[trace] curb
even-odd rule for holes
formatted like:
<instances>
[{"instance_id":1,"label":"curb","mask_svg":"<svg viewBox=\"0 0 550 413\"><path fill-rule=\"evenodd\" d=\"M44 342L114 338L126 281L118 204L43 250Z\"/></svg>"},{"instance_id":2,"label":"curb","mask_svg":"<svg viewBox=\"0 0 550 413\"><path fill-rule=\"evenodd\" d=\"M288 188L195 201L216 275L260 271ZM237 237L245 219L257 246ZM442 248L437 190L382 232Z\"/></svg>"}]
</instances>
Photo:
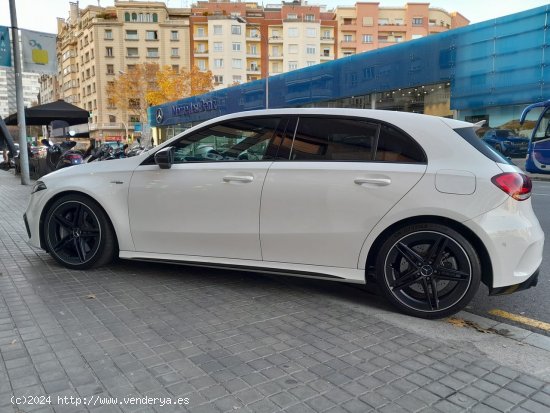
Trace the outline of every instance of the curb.
<instances>
[{"instance_id":1,"label":"curb","mask_svg":"<svg viewBox=\"0 0 550 413\"><path fill-rule=\"evenodd\" d=\"M526 329L509 324L500 322L486 317L481 316L465 311L461 311L454 316L456 316L470 322L474 323L484 329L490 329L495 331L495 333L523 344L533 346L543 350L550 351L550 337L542 334L536 333Z\"/></svg>"}]
</instances>

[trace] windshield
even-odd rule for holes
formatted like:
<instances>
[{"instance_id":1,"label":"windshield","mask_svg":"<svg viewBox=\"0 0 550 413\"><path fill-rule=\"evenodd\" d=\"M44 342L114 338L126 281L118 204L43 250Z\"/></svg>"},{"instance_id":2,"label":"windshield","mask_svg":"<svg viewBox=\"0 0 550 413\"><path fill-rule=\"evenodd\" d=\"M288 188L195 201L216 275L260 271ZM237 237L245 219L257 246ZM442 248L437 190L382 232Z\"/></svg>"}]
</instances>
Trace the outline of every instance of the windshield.
<instances>
[{"instance_id":1,"label":"windshield","mask_svg":"<svg viewBox=\"0 0 550 413\"><path fill-rule=\"evenodd\" d=\"M547 139L550 138L550 107L545 112L541 118L537 128L533 136L533 142L539 141L543 139Z\"/></svg>"},{"instance_id":2,"label":"windshield","mask_svg":"<svg viewBox=\"0 0 550 413\"><path fill-rule=\"evenodd\" d=\"M496 132L496 136L500 138L504 138L513 136L512 132L509 130L497 130Z\"/></svg>"}]
</instances>

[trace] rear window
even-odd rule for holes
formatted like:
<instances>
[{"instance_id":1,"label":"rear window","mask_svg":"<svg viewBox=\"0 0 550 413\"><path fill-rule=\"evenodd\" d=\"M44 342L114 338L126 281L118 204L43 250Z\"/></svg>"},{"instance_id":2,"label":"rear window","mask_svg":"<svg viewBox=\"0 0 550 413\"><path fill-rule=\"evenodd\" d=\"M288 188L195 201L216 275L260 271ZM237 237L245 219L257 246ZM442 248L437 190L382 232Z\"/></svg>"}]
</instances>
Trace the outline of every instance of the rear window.
<instances>
[{"instance_id":1,"label":"rear window","mask_svg":"<svg viewBox=\"0 0 550 413\"><path fill-rule=\"evenodd\" d=\"M505 157L476 135L472 127L468 127L464 128L458 128L453 130L480 152L488 158L493 161L499 163L509 164L513 164L509 159Z\"/></svg>"}]
</instances>

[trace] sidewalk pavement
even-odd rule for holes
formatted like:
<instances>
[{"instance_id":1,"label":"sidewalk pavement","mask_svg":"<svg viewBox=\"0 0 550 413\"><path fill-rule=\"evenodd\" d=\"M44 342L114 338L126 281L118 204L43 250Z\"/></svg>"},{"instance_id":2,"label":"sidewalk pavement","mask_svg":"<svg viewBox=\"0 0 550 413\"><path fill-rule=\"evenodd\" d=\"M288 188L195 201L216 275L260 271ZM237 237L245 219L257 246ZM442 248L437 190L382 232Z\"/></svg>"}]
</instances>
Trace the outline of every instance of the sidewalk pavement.
<instances>
[{"instance_id":1,"label":"sidewalk pavement","mask_svg":"<svg viewBox=\"0 0 550 413\"><path fill-rule=\"evenodd\" d=\"M22 186L12 172L0 171L0 412L175 412L373 412L550 412L550 347L540 341L538 348L523 339L532 333L510 327L512 338L503 336L504 326L491 330L482 324L495 322L463 313L453 320L425 321L397 314L376 296L352 285L181 266L122 262L101 269L86 271L71 271L56 264L46 253L29 246L21 217L29 197L30 187ZM167 401L184 403L180 406L166 405Z\"/></svg>"}]
</instances>

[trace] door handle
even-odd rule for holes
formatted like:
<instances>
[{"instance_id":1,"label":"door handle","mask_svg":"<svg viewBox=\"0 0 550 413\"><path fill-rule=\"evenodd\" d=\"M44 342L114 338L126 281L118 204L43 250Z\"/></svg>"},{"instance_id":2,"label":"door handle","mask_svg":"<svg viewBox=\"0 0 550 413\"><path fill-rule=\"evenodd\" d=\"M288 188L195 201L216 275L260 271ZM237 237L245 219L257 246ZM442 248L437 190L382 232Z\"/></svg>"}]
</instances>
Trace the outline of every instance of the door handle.
<instances>
[{"instance_id":1,"label":"door handle","mask_svg":"<svg viewBox=\"0 0 550 413\"><path fill-rule=\"evenodd\" d=\"M249 183L253 181L253 176L227 176L223 177L223 179L224 182L234 182Z\"/></svg>"},{"instance_id":2,"label":"door handle","mask_svg":"<svg viewBox=\"0 0 550 413\"><path fill-rule=\"evenodd\" d=\"M391 184L391 179L389 178L356 178L355 180L354 178L354 183L359 185L368 184L379 186L386 186Z\"/></svg>"}]
</instances>

